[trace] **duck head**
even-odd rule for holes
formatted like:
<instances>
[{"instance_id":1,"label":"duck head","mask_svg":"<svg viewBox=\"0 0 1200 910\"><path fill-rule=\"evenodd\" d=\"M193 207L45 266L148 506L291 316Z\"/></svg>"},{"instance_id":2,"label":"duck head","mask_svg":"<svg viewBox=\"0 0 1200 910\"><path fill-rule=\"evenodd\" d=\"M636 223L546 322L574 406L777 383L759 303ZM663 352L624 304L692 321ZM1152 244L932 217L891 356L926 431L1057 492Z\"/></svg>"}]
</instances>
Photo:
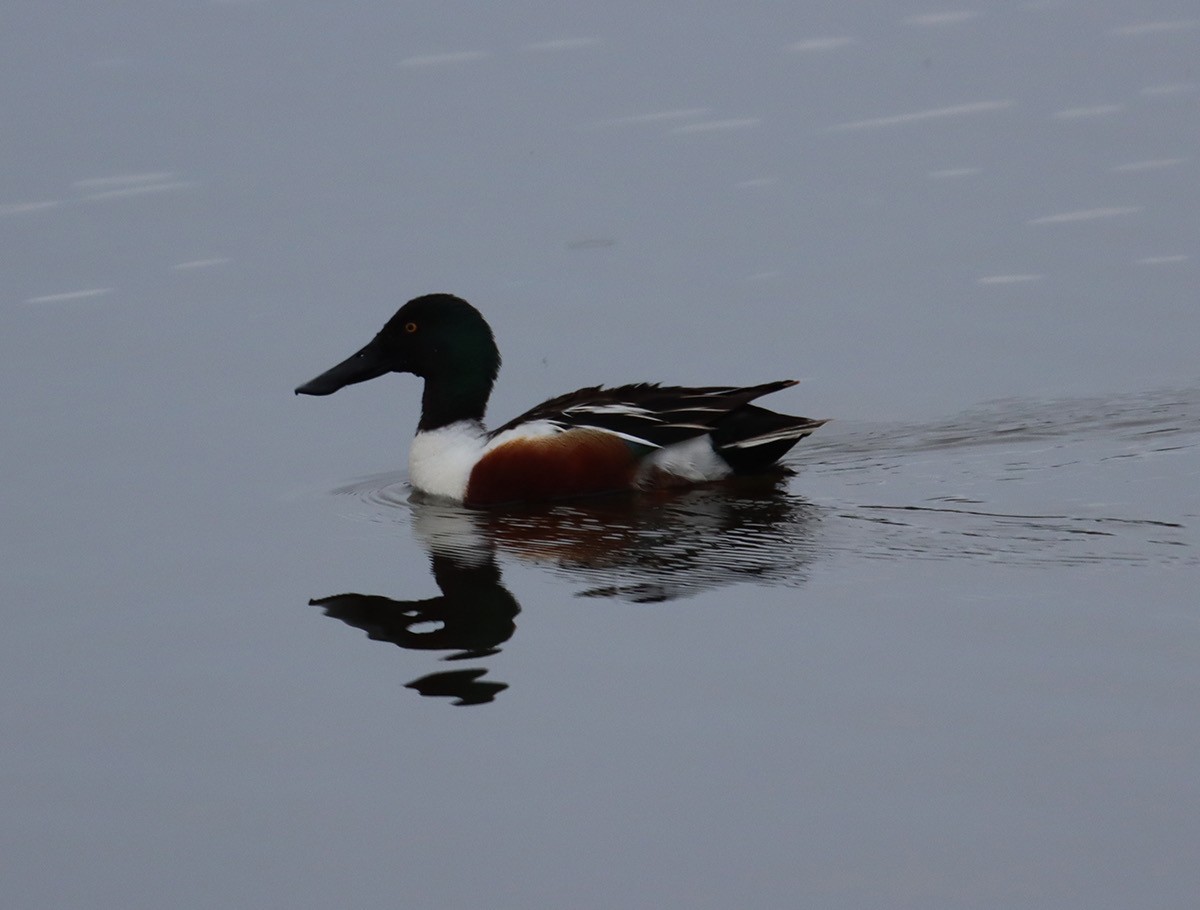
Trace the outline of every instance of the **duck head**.
<instances>
[{"instance_id":1,"label":"duck head","mask_svg":"<svg viewBox=\"0 0 1200 910\"><path fill-rule=\"evenodd\" d=\"M447 294L432 294L413 299L401 307L369 343L347 359L294 390L296 394L320 396L331 394L346 386L375 378L390 372L408 372L427 379L447 379L457 375L486 376L493 383L498 371L500 360L491 329L478 311L463 299Z\"/></svg>"},{"instance_id":2,"label":"duck head","mask_svg":"<svg viewBox=\"0 0 1200 910\"><path fill-rule=\"evenodd\" d=\"M391 372L411 373L426 379L423 424L430 418L440 419L481 419L500 365L500 357L491 329L480 313L466 301L450 294L432 294L413 299L401 307L369 343L347 359L295 389L297 395L327 396L346 386L366 381Z\"/></svg>"}]
</instances>

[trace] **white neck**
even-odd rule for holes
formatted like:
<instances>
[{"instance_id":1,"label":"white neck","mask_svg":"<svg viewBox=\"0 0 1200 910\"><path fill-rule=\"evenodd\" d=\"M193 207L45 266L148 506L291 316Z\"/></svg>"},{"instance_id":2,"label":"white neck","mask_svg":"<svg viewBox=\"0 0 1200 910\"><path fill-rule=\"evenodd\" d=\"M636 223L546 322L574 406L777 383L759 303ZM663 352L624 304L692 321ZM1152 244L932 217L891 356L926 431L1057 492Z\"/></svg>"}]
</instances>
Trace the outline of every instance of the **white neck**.
<instances>
[{"instance_id":1,"label":"white neck","mask_svg":"<svg viewBox=\"0 0 1200 910\"><path fill-rule=\"evenodd\" d=\"M460 502L464 499L471 470L482 455L487 439L485 430L479 421L464 420L431 430L418 431L410 447L409 462L410 482L414 488L430 495L449 498Z\"/></svg>"}]
</instances>

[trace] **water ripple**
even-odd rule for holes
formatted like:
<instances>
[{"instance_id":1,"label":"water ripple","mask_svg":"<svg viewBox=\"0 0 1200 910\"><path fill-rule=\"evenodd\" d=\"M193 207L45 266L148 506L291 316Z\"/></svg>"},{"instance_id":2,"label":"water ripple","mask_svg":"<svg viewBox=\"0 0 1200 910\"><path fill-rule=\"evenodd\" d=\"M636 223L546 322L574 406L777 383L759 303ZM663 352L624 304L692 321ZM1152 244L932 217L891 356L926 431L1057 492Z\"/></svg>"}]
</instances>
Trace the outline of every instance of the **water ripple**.
<instances>
[{"instance_id":1,"label":"water ripple","mask_svg":"<svg viewBox=\"0 0 1200 910\"><path fill-rule=\"evenodd\" d=\"M1054 402L1001 402L942 421L923 424L832 426L809 446L807 476L838 481L844 497L832 506L839 521L825 521L824 529L838 534L827 542L831 549L869 558L980 559L1007 565L1056 566L1108 563L1152 565L1194 565L1198 562L1195 526L1200 514L1200 495L1179 497L1180 476L1200 475L1200 390L1184 389L1113 398L1074 399ZM853 503L853 490L871 491Z\"/></svg>"}]
</instances>

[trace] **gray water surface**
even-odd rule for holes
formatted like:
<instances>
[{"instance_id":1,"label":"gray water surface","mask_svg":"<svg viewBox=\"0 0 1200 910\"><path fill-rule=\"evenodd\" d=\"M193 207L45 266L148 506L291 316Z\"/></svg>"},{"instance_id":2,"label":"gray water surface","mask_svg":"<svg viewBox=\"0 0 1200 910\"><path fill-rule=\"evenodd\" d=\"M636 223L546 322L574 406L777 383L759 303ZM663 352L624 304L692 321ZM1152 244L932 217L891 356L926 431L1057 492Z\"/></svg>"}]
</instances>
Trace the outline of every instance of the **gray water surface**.
<instances>
[{"instance_id":1,"label":"gray water surface","mask_svg":"<svg viewBox=\"0 0 1200 910\"><path fill-rule=\"evenodd\" d=\"M950 9L909 4L482 6L249 2L16 5L0 31L0 384L0 573L8 606L0 650L2 712L0 899L7 908L452 907L1193 908L1200 893L1200 669L1200 315L1196 300L1200 199L1200 18L1189 3L1054 2ZM490 410L497 424L551 395L599 382L743 383L802 378L763 404L832 421L793 452L789 475L726 488L479 513L409 497L404 455L419 413L418 381L392 376L319 400L293 398L291 388L359 348L406 298L434 290L464 295L493 323L506 362Z\"/></svg>"}]
</instances>

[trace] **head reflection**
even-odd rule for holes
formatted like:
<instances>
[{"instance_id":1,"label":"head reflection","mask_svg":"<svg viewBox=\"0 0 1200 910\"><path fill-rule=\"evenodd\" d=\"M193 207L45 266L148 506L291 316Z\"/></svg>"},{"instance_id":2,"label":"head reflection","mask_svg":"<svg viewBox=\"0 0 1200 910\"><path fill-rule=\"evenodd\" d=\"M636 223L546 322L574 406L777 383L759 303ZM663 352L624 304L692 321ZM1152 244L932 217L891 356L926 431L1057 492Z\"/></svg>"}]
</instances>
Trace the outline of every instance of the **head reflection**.
<instances>
[{"instance_id":1,"label":"head reflection","mask_svg":"<svg viewBox=\"0 0 1200 910\"><path fill-rule=\"evenodd\" d=\"M431 554L432 574L443 595L419 600L398 600L379 595L348 593L313 599L309 603L323 608L326 615L366 632L371 640L388 642L409 650L450 651L442 660L452 661L478 659L498 654L500 645L512 636L519 607L514 597L503 587L492 549L470 556ZM459 670L430 674L407 685L424 695L453 697L458 705L488 703L508 685L479 679L487 670Z\"/></svg>"}]
</instances>

